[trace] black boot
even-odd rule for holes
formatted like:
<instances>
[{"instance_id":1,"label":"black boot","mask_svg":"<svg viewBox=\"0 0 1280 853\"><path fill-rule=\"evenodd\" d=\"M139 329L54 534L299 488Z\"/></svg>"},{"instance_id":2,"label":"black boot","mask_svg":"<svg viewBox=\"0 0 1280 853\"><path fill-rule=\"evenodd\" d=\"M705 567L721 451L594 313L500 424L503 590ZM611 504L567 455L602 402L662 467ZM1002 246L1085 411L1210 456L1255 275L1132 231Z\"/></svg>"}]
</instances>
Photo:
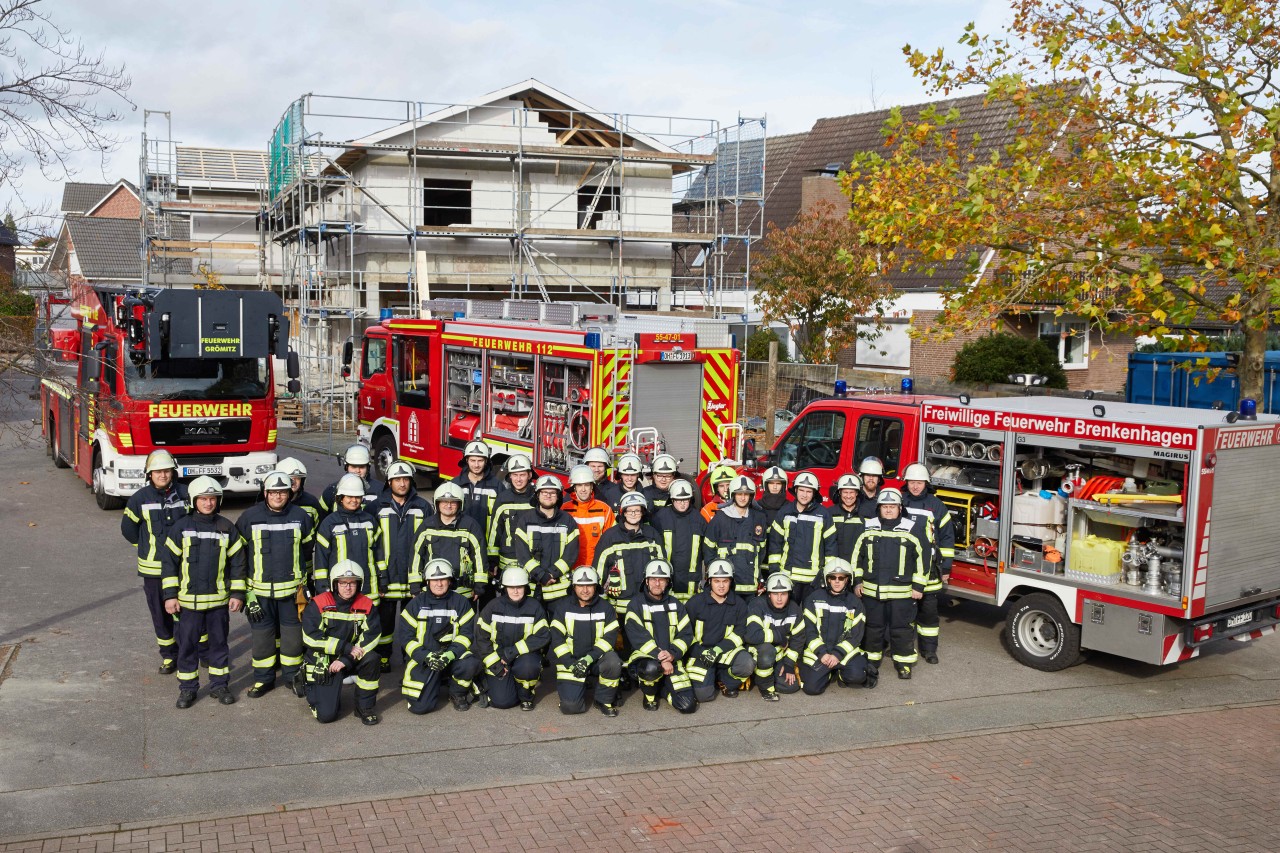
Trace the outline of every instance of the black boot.
<instances>
[{"instance_id":1,"label":"black boot","mask_svg":"<svg viewBox=\"0 0 1280 853\"><path fill-rule=\"evenodd\" d=\"M176 708L181 709L185 709L189 708L195 703L197 696L196 691L181 691L178 699L176 703Z\"/></svg>"}]
</instances>

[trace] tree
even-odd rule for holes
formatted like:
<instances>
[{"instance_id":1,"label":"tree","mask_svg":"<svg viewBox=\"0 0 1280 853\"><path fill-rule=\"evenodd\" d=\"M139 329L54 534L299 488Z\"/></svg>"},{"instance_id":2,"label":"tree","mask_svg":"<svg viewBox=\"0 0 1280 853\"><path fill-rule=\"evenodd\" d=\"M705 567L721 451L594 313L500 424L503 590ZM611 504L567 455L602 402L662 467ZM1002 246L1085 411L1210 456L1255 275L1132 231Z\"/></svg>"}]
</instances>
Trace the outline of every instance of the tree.
<instances>
[{"instance_id":1,"label":"tree","mask_svg":"<svg viewBox=\"0 0 1280 853\"><path fill-rule=\"evenodd\" d=\"M1008 103L1016 132L1007 144L985 145L954 111L927 110L908 118L895 111L886 126L886 152L859 156L843 181L865 244L881 247L881 267L931 269L958 255L969 258L970 279L952 291L940 323L955 329L989 326L1000 313L1052 297L1060 312L1079 315L1105 330L1119 328L1158 335L1208 319L1238 324L1245 340L1240 375L1245 396L1260 395L1267 330L1277 319L1280 292L1280 97L1273 74L1280 65L1280 35L1272 0L1014 0L1011 28L1003 37L980 35L970 23L960 41L968 53L961 61L905 47L911 69L939 96L965 86L984 86L988 103ZM988 247L1002 275L976 276ZM862 269L875 267L878 259L862 256Z\"/></svg>"},{"instance_id":2,"label":"tree","mask_svg":"<svg viewBox=\"0 0 1280 853\"><path fill-rule=\"evenodd\" d=\"M778 335L772 328L760 328L749 336L746 343L745 358L749 361L768 361L769 343L774 342L779 342L777 357L778 363L789 362L789 356Z\"/></svg>"},{"instance_id":3,"label":"tree","mask_svg":"<svg viewBox=\"0 0 1280 853\"><path fill-rule=\"evenodd\" d=\"M1044 375L1047 387L1064 389L1068 387L1066 374L1057 358L1057 354L1042 340L1025 338L1005 333L984 336L967 343L957 353L953 366L954 379L958 382L985 383L1009 383L1009 375L1024 373Z\"/></svg>"},{"instance_id":4,"label":"tree","mask_svg":"<svg viewBox=\"0 0 1280 853\"><path fill-rule=\"evenodd\" d=\"M785 321L805 362L822 363L858 338L873 339L879 334L879 323L872 329L858 329L855 318L882 315L892 291L876 274L864 272L856 261L866 252L859 244L859 230L828 202L822 202L811 211L800 215L794 224L784 229L772 225L764 240L765 257L756 270L757 301L766 321Z\"/></svg>"}]
</instances>

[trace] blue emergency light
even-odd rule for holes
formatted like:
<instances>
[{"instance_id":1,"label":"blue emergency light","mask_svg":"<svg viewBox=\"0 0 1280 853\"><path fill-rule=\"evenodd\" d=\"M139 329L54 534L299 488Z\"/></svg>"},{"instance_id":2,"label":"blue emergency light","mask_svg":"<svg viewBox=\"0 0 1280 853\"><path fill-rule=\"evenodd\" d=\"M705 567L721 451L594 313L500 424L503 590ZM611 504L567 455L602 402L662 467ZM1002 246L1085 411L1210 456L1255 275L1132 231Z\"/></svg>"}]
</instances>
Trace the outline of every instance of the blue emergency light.
<instances>
[{"instance_id":1,"label":"blue emergency light","mask_svg":"<svg viewBox=\"0 0 1280 853\"><path fill-rule=\"evenodd\" d=\"M1240 402L1240 419L1245 420L1257 420L1257 403L1255 399L1251 398L1243 398Z\"/></svg>"},{"instance_id":2,"label":"blue emergency light","mask_svg":"<svg viewBox=\"0 0 1280 853\"><path fill-rule=\"evenodd\" d=\"M903 377L900 383L901 392L904 394L911 394L913 390L913 380L909 377Z\"/></svg>"},{"instance_id":3,"label":"blue emergency light","mask_svg":"<svg viewBox=\"0 0 1280 853\"><path fill-rule=\"evenodd\" d=\"M843 398L847 396L847 381L842 379L837 379L834 384L834 395L839 398Z\"/></svg>"}]
</instances>

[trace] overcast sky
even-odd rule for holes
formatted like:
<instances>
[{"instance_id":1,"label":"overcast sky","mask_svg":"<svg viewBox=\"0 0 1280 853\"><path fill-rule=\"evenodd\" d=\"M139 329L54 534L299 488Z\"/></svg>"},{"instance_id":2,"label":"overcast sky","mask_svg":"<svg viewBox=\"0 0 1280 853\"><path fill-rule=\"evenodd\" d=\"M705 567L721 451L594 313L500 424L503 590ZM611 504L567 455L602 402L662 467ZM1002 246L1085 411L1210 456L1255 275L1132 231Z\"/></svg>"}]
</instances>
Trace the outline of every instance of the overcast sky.
<instances>
[{"instance_id":1,"label":"overcast sky","mask_svg":"<svg viewBox=\"0 0 1280 853\"><path fill-rule=\"evenodd\" d=\"M1009 16L1006 0L854 0L804 3L758 0L649 0L645 2L334 2L319 0L303 3L264 0L203 3L126 0L49 0L45 8L110 61L124 63L133 81L129 96L136 106L115 129L124 142L103 170L96 160L80 160L78 181L137 180L142 109L171 111L174 138L187 144L265 149L273 127L289 103L305 92L460 103L532 76L603 112L686 116L732 122L740 115L767 116L769 135L807 130L815 119L925 100L926 92L908 71L900 48L907 43L928 51L942 46L952 53L966 21L976 21L984 32L996 29ZM56 210L64 177L46 180L30 167L19 189L28 207L48 203ZM11 187L4 187L0 206L22 209Z\"/></svg>"}]
</instances>

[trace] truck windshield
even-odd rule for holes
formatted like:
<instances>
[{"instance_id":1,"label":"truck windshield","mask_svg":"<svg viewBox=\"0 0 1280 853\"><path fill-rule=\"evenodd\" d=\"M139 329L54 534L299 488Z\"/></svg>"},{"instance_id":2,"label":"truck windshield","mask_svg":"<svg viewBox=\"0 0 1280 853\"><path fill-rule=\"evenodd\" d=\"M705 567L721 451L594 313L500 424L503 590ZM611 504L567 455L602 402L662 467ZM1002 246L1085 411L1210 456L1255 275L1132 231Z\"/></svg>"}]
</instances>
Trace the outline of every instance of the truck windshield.
<instances>
[{"instance_id":1,"label":"truck windshield","mask_svg":"<svg viewBox=\"0 0 1280 853\"><path fill-rule=\"evenodd\" d=\"M266 359L232 358L226 359L204 358L200 359L175 359L151 362L138 365L126 361L126 388L129 395L137 399L178 400L258 399L266 396L269 378Z\"/></svg>"}]
</instances>

